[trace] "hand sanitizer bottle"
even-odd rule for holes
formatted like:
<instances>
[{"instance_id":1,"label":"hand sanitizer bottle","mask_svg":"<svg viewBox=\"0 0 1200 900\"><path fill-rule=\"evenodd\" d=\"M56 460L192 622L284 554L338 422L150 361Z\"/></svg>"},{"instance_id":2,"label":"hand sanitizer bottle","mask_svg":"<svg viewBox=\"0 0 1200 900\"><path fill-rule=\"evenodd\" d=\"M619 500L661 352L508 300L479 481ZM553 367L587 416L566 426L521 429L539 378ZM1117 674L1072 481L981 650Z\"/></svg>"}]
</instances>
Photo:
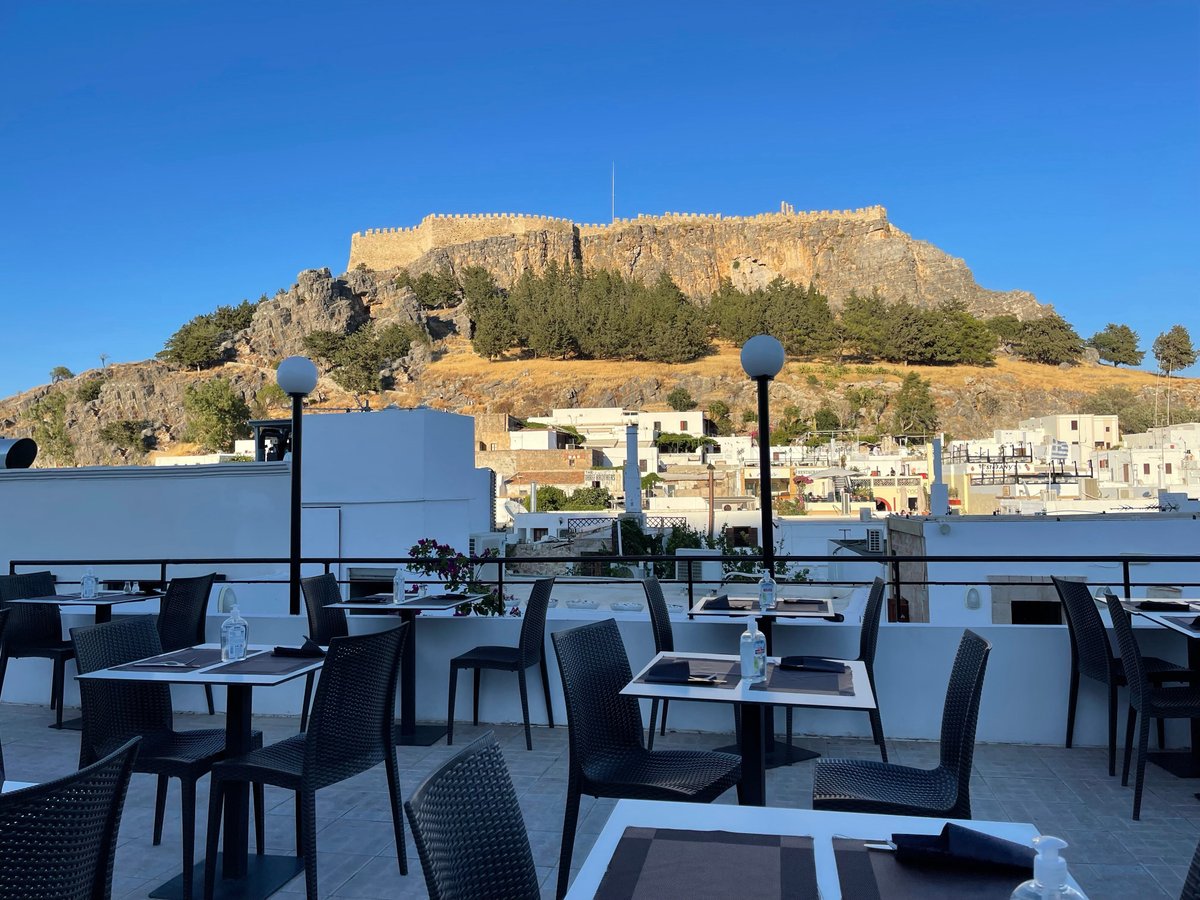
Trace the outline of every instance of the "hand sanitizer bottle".
<instances>
[{"instance_id":1,"label":"hand sanitizer bottle","mask_svg":"<svg viewBox=\"0 0 1200 900\"><path fill-rule=\"evenodd\" d=\"M396 570L393 581L393 603L398 604L404 602L406 591L406 582L404 570L398 567Z\"/></svg>"},{"instance_id":2,"label":"hand sanitizer bottle","mask_svg":"<svg viewBox=\"0 0 1200 900\"><path fill-rule=\"evenodd\" d=\"M245 658L247 653L248 637L248 624L240 615L239 609L235 602L230 617L221 625L221 652L223 661L239 660Z\"/></svg>"},{"instance_id":3,"label":"hand sanitizer bottle","mask_svg":"<svg viewBox=\"0 0 1200 900\"><path fill-rule=\"evenodd\" d=\"M81 580L81 588L80 595L81 599L95 599L97 596L98 580L94 572L94 568L89 566Z\"/></svg>"},{"instance_id":4,"label":"hand sanitizer bottle","mask_svg":"<svg viewBox=\"0 0 1200 900\"><path fill-rule=\"evenodd\" d=\"M1033 863L1034 877L1018 886L1011 895L1011 900L1082 900L1083 895L1068 885L1067 861L1059 855L1059 851L1067 847L1067 843L1058 837L1042 835L1033 839L1034 848L1038 851Z\"/></svg>"},{"instance_id":5,"label":"hand sanitizer bottle","mask_svg":"<svg viewBox=\"0 0 1200 900\"><path fill-rule=\"evenodd\" d=\"M764 680L766 667L766 646L765 635L756 628L756 619L752 617L748 619L747 627L740 639L740 660L742 677L753 684Z\"/></svg>"},{"instance_id":6,"label":"hand sanitizer bottle","mask_svg":"<svg viewBox=\"0 0 1200 900\"><path fill-rule=\"evenodd\" d=\"M776 585L769 571L764 570L762 578L759 585L759 591L758 606L759 610L769 610L775 606L776 590Z\"/></svg>"}]
</instances>

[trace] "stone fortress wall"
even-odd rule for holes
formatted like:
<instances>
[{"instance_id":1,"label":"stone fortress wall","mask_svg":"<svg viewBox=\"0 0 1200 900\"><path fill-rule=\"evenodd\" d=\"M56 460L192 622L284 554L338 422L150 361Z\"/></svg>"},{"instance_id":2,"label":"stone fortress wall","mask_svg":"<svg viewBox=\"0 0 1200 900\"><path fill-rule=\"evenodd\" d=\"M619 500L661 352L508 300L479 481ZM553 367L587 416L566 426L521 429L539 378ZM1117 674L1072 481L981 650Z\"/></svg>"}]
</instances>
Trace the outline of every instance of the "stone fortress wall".
<instances>
[{"instance_id":1,"label":"stone fortress wall","mask_svg":"<svg viewBox=\"0 0 1200 900\"><path fill-rule=\"evenodd\" d=\"M525 214L497 213L447 215L437 214L426 216L418 225L405 228L370 229L352 235L348 268L363 265L376 270L407 266L432 250L492 238L547 231L582 237L604 235L629 227L658 227L686 225L721 225L725 226L787 224L833 220L849 222L887 222L887 209L879 205L847 210L797 211L790 203L782 202L780 211L749 216L727 216L722 214L668 212L661 215L639 215L633 218L619 218L610 223L577 225L569 219Z\"/></svg>"}]
</instances>

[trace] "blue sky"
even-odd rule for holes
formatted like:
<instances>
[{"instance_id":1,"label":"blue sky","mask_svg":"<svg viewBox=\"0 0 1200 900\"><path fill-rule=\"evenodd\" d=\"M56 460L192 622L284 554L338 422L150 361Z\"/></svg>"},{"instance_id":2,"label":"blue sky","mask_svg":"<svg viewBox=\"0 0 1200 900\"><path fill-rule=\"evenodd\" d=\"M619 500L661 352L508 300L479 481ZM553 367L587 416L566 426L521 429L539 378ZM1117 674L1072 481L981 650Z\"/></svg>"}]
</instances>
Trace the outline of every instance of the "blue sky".
<instances>
[{"instance_id":1,"label":"blue sky","mask_svg":"<svg viewBox=\"0 0 1200 900\"><path fill-rule=\"evenodd\" d=\"M1157 333L1181 321L1199 342L1200 224L1200 7L1193 2L609 3L495 4L123 2L9 2L0 7L0 299L0 396L44 382L50 367L93 368L102 352L121 362L151 356L177 326L197 313L289 286L305 267L344 268L352 231L413 224L429 212L528 211L602 222L609 214L609 165L618 164L618 215L670 210L750 213L777 209L781 199L812 210L884 204L896 226L966 259L984 287L1029 290L1057 307L1086 337L1109 321L1131 323L1147 347Z\"/></svg>"}]
</instances>

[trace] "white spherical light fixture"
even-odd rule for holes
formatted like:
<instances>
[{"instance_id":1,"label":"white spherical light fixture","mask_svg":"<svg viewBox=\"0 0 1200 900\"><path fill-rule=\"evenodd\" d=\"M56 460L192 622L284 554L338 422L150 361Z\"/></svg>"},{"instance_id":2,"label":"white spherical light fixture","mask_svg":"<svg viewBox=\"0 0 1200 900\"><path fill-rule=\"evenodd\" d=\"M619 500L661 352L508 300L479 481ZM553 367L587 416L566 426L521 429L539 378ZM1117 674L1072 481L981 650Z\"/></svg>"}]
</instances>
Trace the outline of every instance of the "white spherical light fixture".
<instances>
[{"instance_id":1,"label":"white spherical light fixture","mask_svg":"<svg viewBox=\"0 0 1200 900\"><path fill-rule=\"evenodd\" d=\"M277 369L277 383L284 392L291 396L306 396L316 387L318 375L316 367L309 358L301 356L291 356L281 361Z\"/></svg>"},{"instance_id":2,"label":"white spherical light fixture","mask_svg":"<svg viewBox=\"0 0 1200 900\"><path fill-rule=\"evenodd\" d=\"M741 364L747 376L753 379L763 378L772 379L782 370L785 362L785 352L781 343L775 338L766 334L760 334L749 339L743 346L741 352Z\"/></svg>"}]
</instances>

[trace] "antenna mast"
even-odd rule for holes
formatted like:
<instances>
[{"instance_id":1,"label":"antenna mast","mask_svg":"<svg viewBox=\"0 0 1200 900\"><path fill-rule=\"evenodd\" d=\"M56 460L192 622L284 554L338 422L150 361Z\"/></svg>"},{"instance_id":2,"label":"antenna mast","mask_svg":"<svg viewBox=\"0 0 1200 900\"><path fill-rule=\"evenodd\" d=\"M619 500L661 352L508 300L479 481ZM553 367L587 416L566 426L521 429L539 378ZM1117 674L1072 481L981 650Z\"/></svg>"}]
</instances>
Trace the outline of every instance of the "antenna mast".
<instances>
[{"instance_id":1,"label":"antenna mast","mask_svg":"<svg viewBox=\"0 0 1200 900\"><path fill-rule=\"evenodd\" d=\"M611 222L615 223L615 160L612 164L611 196Z\"/></svg>"}]
</instances>

